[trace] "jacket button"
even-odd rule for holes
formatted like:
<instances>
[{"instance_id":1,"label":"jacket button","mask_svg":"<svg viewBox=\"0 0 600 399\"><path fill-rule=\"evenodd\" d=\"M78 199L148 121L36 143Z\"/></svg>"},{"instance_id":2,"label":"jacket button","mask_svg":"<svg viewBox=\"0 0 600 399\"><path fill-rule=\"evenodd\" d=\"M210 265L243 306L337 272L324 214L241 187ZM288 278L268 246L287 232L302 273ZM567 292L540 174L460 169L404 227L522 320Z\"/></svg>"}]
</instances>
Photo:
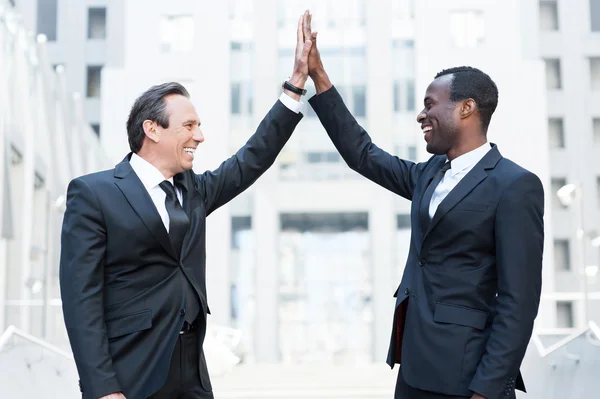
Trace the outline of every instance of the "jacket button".
<instances>
[{"instance_id":1,"label":"jacket button","mask_svg":"<svg viewBox=\"0 0 600 399\"><path fill-rule=\"evenodd\" d=\"M181 309L180 311L180 315L183 316L186 314L186 310L185 309Z\"/></svg>"},{"instance_id":2,"label":"jacket button","mask_svg":"<svg viewBox=\"0 0 600 399\"><path fill-rule=\"evenodd\" d=\"M410 293L410 289L408 288L406 288L404 292L406 294L404 295L409 295Z\"/></svg>"},{"instance_id":3,"label":"jacket button","mask_svg":"<svg viewBox=\"0 0 600 399\"><path fill-rule=\"evenodd\" d=\"M419 264L420 266L424 266L426 262L424 261L426 260L421 259L420 261L419 259Z\"/></svg>"}]
</instances>

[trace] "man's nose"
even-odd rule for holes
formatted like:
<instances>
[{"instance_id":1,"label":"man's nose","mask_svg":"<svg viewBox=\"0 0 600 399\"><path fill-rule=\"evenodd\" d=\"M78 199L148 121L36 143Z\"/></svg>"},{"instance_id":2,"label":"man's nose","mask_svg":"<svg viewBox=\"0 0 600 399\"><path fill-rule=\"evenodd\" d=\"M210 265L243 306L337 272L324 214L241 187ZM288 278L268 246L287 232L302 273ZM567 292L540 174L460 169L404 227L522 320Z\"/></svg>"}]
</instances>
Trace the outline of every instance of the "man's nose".
<instances>
[{"instance_id":1,"label":"man's nose","mask_svg":"<svg viewBox=\"0 0 600 399\"><path fill-rule=\"evenodd\" d=\"M193 140L198 142L201 143L204 141L204 136L201 129L198 127L195 131L193 136Z\"/></svg>"},{"instance_id":2,"label":"man's nose","mask_svg":"<svg viewBox=\"0 0 600 399\"><path fill-rule=\"evenodd\" d=\"M418 123L422 123L422 122L426 117L424 110L420 112L417 116L417 121Z\"/></svg>"}]
</instances>

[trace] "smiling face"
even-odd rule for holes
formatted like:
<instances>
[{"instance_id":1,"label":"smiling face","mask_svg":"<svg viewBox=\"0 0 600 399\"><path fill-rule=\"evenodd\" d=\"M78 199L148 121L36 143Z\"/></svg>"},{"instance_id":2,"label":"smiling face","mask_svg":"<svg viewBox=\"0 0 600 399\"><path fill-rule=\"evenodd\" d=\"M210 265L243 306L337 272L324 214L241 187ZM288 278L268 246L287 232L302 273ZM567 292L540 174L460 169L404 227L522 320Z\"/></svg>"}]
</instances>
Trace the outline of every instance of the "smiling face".
<instances>
[{"instance_id":1,"label":"smiling face","mask_svg":"<svg viewBox=\"0 0 600 399\"><path fill-rule=\"evenodd\" d=\"M205 140L200 127L200 120L190 99L182 95L172 94L164 98L165 107L164 111L168 117L168 127L163 127L156 122L147 120L143 123L147 138L152 142L152 163L168 178L187 170L192 169L195 152L199 144Z\"/></svg>"},{"instance_id":2,"label":"smiling face","mask_svg":"<svg viewBox=\"0 0 600 399\"><path fill-rule=\"evenodd\" d=\"M429 153L436 155L441 155L446 154L451 150L458 140L458 125L460 120L460 116L457 104L451 101L450 96L450 91L453 75L445 75L436 79L428 86L424 100L424 108L419 114L416 121L421 124L427 146L426 148Z\"/></svg>"}]
</instances>

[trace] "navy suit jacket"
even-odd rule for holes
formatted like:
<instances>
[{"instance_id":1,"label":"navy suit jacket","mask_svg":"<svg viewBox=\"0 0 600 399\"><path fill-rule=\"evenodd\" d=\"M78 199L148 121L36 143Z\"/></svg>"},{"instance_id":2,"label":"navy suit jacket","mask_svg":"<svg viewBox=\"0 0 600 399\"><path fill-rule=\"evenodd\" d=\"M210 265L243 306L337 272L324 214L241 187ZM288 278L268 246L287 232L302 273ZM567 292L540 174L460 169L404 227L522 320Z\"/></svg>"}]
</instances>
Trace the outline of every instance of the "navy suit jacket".
<instances>
[{"instance_id":1,"label":"navy suit jacket","mask_svg":"<svg viewBox=\"0 0 600 399\"><path fill-rule=\"evenodd\" d=\"M419 218L422 197L428 185L446 161L446 156L432 156L427 162L417 163L399 159L377 147L348 111L336 89L332 88L310 99L311 104L334 144L350 168L378 184L411 201L411 236L410 249L402 280L394 294L396 305L387 362L391 367L398 362L406 382L416 388L448 395L469 396L475 391L489 399L498 399L513 394L515 388L525 390L519 369L531 335L540 300L542 271L544 194L542 185L537 176L502 156L495 145L484 157L458 184L440 204L427 229L423 232Z\"/></svg>"},{"instance_id":2,"label":"navy suit jacket","mask_svg":"<svg viewBox=\"0 0 600 399\"><path fill-rule=\"evenodd\" d=\"M258 127L257 131L239 151L213 171L197 174L190 170L175 176L175 181L183 186L184 208L190 220L190 225L179 256L174 251L163 223L147 191L129 163L130 155L113 169L76 178L69 184L61 237L60 284L64 318L80 379L80 386L84 399L95 399L121 390L128 399L145 399L163 386L166 380L172 355L185 315L185 300L181 279L189 279L200 299L202 318L210 313L207 301L205 273L206 248L205 237L206 217L249 187L272 165L303 115L292 112L278 100ZM204 355L201 349L198 357L201 384L206 391L212 390ZM198 334L199 348L202 348L205 331Z\"/></svg>"}]
</instances>

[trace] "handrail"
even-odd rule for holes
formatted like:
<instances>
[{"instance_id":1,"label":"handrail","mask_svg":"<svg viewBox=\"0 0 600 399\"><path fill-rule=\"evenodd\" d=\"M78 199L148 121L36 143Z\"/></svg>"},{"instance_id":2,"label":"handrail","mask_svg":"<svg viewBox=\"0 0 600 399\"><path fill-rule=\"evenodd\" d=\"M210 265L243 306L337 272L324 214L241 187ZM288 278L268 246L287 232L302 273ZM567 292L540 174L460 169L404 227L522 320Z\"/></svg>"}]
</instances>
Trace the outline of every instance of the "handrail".
<instances>
[{"instance_id":1,"label":"handrail","mask_svg":"<svg viewBox=\"0 0 600 399\"><path fill-rule=\"evenodd\" d=\"M600 340L600 326L593 321L590 321L586 327L574 333L567 336L553 344L546 349L541 341L540 335L535 333L532 335L531 339L537 350L541 358L543 358L568 344L579 337L589 332L591 332L595 335L597 340ZM590 342L595 345L597 345L596 343Z\"/></svg>"},{"instance_id":2,"label":"handrail","mask_svg":"<svg viewBox=\"0 0 600 399\"><path fill-rule=\"evenodd\" d=\"M17 328L13 325L10 325L0 337L0 351L12 336L18 336L39 346L49 351L65 358L69 360L74 360L72 354L68 353L53 345L43 340L33 336Z\"/></svg>"}]
</instances>

